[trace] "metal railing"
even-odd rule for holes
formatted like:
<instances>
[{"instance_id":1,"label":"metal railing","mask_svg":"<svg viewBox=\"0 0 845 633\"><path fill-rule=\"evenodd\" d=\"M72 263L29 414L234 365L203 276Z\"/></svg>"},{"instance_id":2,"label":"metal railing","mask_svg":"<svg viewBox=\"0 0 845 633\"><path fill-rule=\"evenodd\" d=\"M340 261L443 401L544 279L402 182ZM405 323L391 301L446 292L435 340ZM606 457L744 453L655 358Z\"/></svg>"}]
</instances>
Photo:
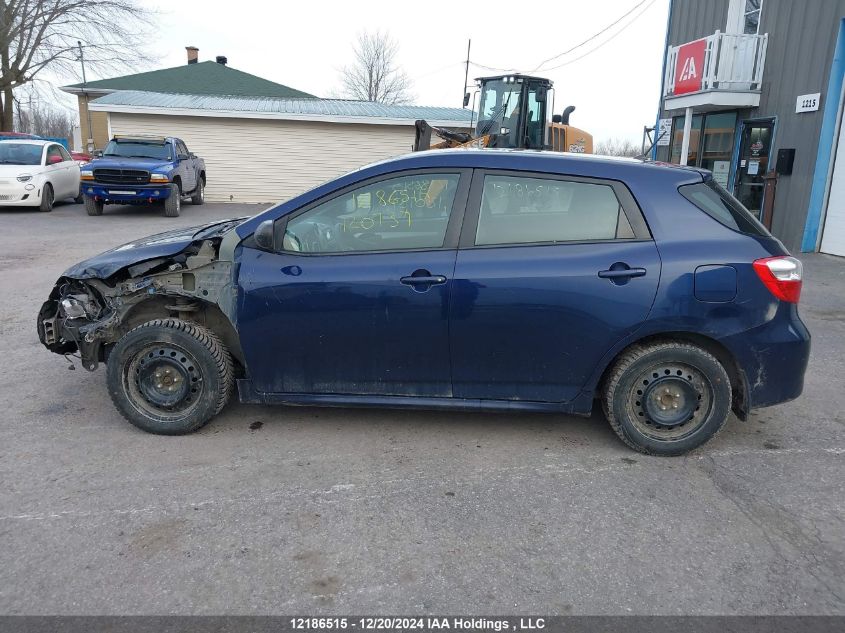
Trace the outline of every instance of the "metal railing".
<instances>
[{"instance_id":1,"label":"metal railing","mask_svg":"<svg viewBox=\"0 0 845 633\"><path fill-rule=\"evenodd\" d=\"M766 54L768 34L757 35L731 34L716 31L713 35L707 36L702 77L701 91L716 90L751 91L759 91L762 80ZM662 95L667 96L674 95L675 76L680 46L669 47Z\"/></svg>"}]
</instances>

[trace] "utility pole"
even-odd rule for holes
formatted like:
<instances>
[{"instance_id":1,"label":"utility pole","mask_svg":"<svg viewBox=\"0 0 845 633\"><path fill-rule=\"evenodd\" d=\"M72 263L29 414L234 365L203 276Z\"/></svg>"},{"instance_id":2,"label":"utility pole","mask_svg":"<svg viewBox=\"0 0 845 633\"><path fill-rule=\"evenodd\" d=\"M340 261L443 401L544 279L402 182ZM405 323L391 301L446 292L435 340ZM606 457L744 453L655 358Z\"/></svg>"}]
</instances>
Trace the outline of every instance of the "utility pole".
<instances>
[{"instance_id":1,"label":"utility pole","mask_svg":"<svg viewBox=\"0 0 845 633\"><path fill-rule=\"evenodd\" d=\"M465 64L465 77L464 86L462 92L462 98L463 108L466 108L468 104L466 97L467 92L466 91L468 79L468 72L470 60L471 39L468 39L467 58Z\"/></svg>"},{"instance_id":2,"label":"utility pole","mask_svg":"<svg viewBox=\"0 0 845 633\"><path fill-rule=\"evenodd\" d=\"M92 120L90 110L90 99L87 90L87 80L85 70L83 50L81 41L77 41L82 70L83 84L83 93L85 96L85 100L87 119L88 133L87 137L86 149L89 154L94 151L93 140Z\"/></svg>"}]
</instances>

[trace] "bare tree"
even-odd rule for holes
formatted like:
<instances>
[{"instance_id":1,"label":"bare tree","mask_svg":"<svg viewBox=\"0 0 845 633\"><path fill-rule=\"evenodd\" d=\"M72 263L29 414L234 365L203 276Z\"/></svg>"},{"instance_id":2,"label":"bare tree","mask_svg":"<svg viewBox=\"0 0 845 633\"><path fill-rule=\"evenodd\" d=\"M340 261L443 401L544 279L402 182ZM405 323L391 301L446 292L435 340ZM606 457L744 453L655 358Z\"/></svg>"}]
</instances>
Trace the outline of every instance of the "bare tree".
<instances>
[{"instance_id":1,"label":"bare tree","mask_svg":"<svg viewBox=\"0 0 845 633\"><path fill-rule=\"evenodd\" d=\"M613 156L635 157L641 154L641 148L637 147L630 139L613 137L599 142L595 145L594 154Z\"/></svg>"},{"instance_id":2,"label":"bare tree","mask_svg":"<svg viewBox=\"0 0 845 633\"><path fill-rule=\"evenodd\" d=\"M84 46L86 66L92 71L135 64L144 33L138 28L148 24L152 13L135 0L0 0L0 98L2 102L2 116L0 128L5 131L11 130L14 122L13 90L38 78L39 74L49 70L56 74L78 76L79 62L78 41Z\"/></svg>"},{"instance_id":3,"label":"bare tree","mask_svg":"<svg viewBox=\"0 0 845 633\"><path fill-rule=\"evenodd\" d=\"M408 103L412 98L410 91L410 78L395 64L398 51L398 44L389 34L378 31L372 33L365 31L359 33L357 41L353 48L354 62L341 70L343 93L350 98L389 104L397 104Z\"/></svg>"},{"instance_id":4,"label":"bare tree","mask_svg":"<svg viewBox=\"0 0 845 633\"><path fill-rule=\"evenodd\" d=\"M75 117L66 111L36 102L29 104L16 100L16 115L18 131L45 137L72 139Z\"/></svg>"}]
</instances>

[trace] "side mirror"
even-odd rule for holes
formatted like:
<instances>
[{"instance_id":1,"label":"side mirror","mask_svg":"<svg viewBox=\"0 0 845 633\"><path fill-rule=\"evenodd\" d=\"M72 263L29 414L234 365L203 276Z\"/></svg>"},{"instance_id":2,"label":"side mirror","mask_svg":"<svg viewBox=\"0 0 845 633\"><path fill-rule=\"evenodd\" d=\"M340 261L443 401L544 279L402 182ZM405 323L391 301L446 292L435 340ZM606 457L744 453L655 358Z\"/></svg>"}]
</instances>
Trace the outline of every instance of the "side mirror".
<instances>
[{"instance_id":1,"label":"side mirror","mask_svg":"<svg viewBox=\"0 0 845 633\"><path fill-rule=\"evenodd\" d=\"M275 251L274 238L274 220L265 220L258 225L253 235L256 245L259 249L267 251Z\"/></svg>"},{"instance_id":2,"label":"side mirror","mask_svg":"<svg viewBox=\"0 0 845 633\"><path fill-rule=\"evenodd\" d=\"M95 150L93 153L94 158L101 158L103 155L103 151L101 150Z\"/></svg>"},{"instance_id":3,"label":"side mirror","mask_svg":"<svg viewBox=\"0 0 845 633\"><path fill-rule=\"evenodd\" d=\"M469 104L471 96L469 92L468 92L464 94L463 103L463 107L467 107Z\"/></svg>"},{"instance_id":4,"label":"side mirror","mask_svg":"<svg viewBox=\"0 0 845 633\"><path fill-rule=\"evenodd\" d=\"M188 159L188 155L186 154L177 154L177 160L184 160Z\"/></svg>"}]
</instances>

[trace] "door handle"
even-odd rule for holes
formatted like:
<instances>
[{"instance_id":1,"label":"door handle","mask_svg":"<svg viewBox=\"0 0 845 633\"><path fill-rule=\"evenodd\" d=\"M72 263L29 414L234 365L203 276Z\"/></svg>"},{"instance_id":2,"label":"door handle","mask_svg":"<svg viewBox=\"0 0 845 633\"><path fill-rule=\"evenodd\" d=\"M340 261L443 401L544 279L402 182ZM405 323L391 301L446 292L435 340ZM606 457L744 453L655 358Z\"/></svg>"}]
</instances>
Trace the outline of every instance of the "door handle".
<instances>
[{"instance_id":1,"label":"door handle","mask_svg":"<svg viewBox=\"0 0 845 633\"><path fill-rule=\"evenodd\" d=\"M423 276L405 276L400 278L400 282L407 285L434 285L446 283L447 277L440 275L425 275Z\"/></svg>"},{"instance_id":2,"label":"door handle","mask_svg":"<svg viewBox=\"0 0 845 633\"><path fill-rule=\"evenodd\" d=\"M647 272L645 268L625 268L623 269L612 269L599 271L597 275L601 278L615 279L620 278L629 278L645 276Z\"/></svg>"}]
</instances>

